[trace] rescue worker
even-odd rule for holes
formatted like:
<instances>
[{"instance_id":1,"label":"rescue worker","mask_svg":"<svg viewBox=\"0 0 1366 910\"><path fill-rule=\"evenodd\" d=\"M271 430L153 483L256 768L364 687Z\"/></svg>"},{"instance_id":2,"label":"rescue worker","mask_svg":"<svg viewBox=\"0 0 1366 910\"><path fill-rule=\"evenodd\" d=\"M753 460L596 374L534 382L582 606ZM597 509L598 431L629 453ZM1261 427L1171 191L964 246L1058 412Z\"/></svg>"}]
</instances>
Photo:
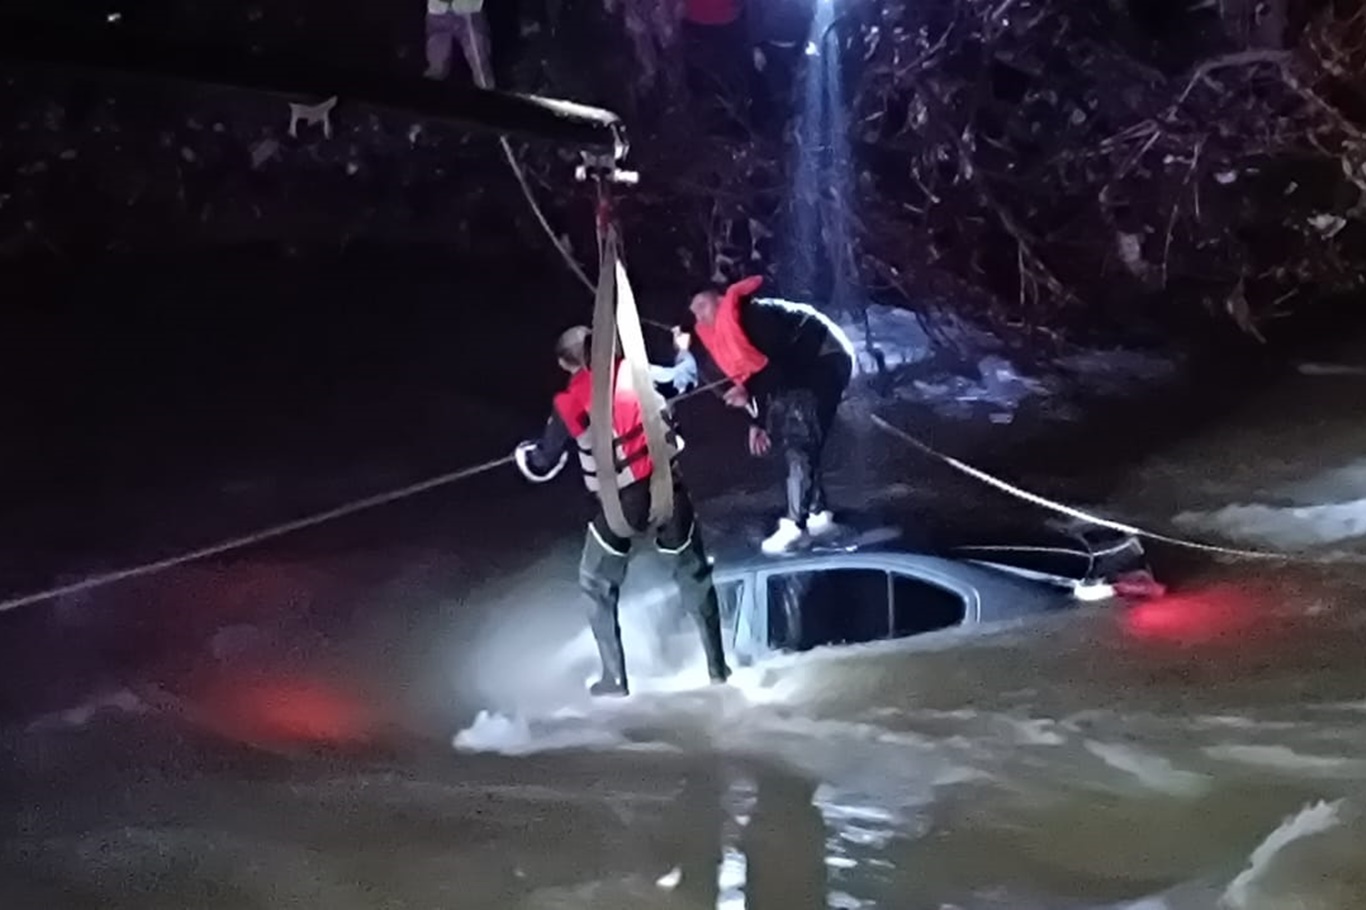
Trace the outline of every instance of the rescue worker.
<instances>
[{"instance_id":1,"label":"rescue worker","mask_svg":"<svg viewBox=\"0 0 1366 910\"><path fill-rule=\"evenodd\" d=\"M753 298L763 283L762 276L751 276L722 291L710 288L695 295L689 305L696 322L695 333L718 368L734 384L724 397L729 406L746 409L750 416L749 450L756 458L768 454L775 436L787 463L787 513L761 547L765 553L780 554L808 538L827 535L834 530L834 516L828 506L822 475L822 455L842 398L854 373L854 348L845 334L833 321L808 305L781 300Z\"/></svg>"},{"instance_id":2,"label":"rescue worker","mask_svg":"<svg viewBox=\"0 0 1366 910\"><path fill-rule=\"evenodd\" d=\"M624 360L618 367L612 414L615 465L597 466L592 450L589 425L593 379L588 365L591 348L589 329L580 325L563 332L554 349L559 364L570 376L567 387L555 397L553 409L540 439L519 444L514 451L515 463L528 480L539 483L550 480L566 465L570 447L576 448L585 484L596 500L601 483L616 484L625 520L641 535L646 534L651 504L650 481L654 466L648 450L639 394L632 388ZM602 677L589 688L594 696L629 694L629 687L618 619L619 594L627 572L632 539L618 536L609 525L600 501L588 527L580 565L580 585L589 599L589 619L602 663ZM655 546L672 561L672 575L679 588L683 609L693 617L701 635L709 676L714 683L724 683L730 674L723 652L718 598L712 582L712 569L696 527L694 506L674 462L674 514L655 533ZM675 454L683 446L667 410L668 441ZM658 395L652 387L646 394Z\"/></svg>"},{"instance_id":3,"label":"rescue worker","mask_svg":"<svg viewBox=\"0 0 1366 910\"><path fill-rule=\"evenodd\" d=\"M488 27L483 11L483 0L427 0L426 33L427 78L441 80L449 75L453 44L459 42L475 84L485 90L493 87L493 78Z\"/></svg>"},{"instance_id":4,"label":"rescue worker","mask_svg":"<svg viewBox=\"0 0 1366 910\"><path fill-rule=\"evenodd\" d=\"M815 4L810 0L765 0L746 5L746 17L758 85L754 100L754 113L756 122L766 128L781 128L791 116L794 108L793 99L796 77L809 44L820 37L811 35Z\"/></svg>"}]
</instances>

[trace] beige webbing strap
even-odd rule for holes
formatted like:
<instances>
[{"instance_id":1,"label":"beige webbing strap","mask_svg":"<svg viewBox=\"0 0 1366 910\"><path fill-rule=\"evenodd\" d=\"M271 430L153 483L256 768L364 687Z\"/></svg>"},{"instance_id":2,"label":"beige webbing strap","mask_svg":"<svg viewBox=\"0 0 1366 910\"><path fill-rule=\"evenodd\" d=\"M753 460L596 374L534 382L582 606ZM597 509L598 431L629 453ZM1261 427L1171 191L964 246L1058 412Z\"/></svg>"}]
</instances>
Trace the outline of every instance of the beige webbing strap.
<instances>
[{"instance_id":1,"label":"beige webbing strap","mask_svg":"<svg viewBox=\"0 0 1366 910\"><path fill-rule=\"evenodd\" d=\"M624 377L639 396L648 451L652 461L650 525L657 526L671 518L673 508L672 450L668 443L661 396L655 390L650 375L640 322L633 292L619 256L619 239L614 226L608 225L603 239L601 263L594 310L590 364L593 380L590 420L590 444L598 471L599 495L609 527L618 537L629 538L645 529L634 529L625 518L616 484L616 465L612 412L616 374L615 366L619 334L625 362Z\"/></svg>"},{"instance_id":2,"label":"beige webbing strap","mask_svg":"<svg viewBox=\"0 0 1366 910\"><path fill-rule=\"evenodd\" d=\"M667 428L663 414L664 399L657 391L651 378L641 323L634 295L624 264L618 254L616 258L617 327L631 382L640 402L642 423L645 431L648 452L653 465L650 488L651 496L650 527L660 527L673 516L673 493L672 460L674 452L668 441Z\"/></svg>"},{"instance_id":3,"label":"beige webbing strap","mask_svg":"<svg viewBox=\"0 0 1366 910\"><path fill-rule=\"evenodd\" d=\"M620 538L630 539L636 532L625 519L616 482L616 464L612 416L617 333L615 328L616 312L616 250L609 230L603 239L592 326L590 366L592 374L592 394L590 414L590 444L598 474L598 493L609 528Z\"/></svg>"}]
</instances>

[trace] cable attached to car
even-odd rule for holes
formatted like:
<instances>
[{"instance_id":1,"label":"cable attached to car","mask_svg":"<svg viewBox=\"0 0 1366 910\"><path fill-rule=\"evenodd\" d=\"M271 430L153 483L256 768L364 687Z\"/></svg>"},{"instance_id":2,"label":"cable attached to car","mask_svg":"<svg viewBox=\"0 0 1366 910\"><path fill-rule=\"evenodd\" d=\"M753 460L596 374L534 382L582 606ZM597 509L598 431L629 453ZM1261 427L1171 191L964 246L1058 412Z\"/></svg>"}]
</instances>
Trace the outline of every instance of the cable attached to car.
<instances>
[{"instance_id":1,"label":"cable attached to car","mask_svg":"<svg viewBox=\"0 0 1366 910\"><path fill-rule=\"evenodd\" d=\"M1200 542L1151 531L1137 526L1098 516L1029 491L1005 481L949 455L941 452L907 432L891 424L877 414L869 414L869 418L875 426L924 454L964 474L1016 498L1062 515L1103 528L1189 550L1234 558L1305 564L1322 564L1330 561L1354 564L1366 564L1366 556L1346 556L1332 560L1278 552L1227 547Z\"/></svg>"}]
</instances>

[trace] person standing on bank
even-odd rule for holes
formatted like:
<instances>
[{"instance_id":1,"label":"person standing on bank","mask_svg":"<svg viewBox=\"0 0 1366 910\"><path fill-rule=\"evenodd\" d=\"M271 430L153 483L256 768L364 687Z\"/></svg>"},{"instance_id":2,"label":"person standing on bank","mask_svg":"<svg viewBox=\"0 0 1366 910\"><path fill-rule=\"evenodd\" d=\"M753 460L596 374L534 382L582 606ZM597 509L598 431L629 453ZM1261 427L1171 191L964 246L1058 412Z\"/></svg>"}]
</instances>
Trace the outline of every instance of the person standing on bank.
<instances>
[{"instance_id":1,"label":"person standing on bank","mask_svg":"<svg viewBox=\"0 0 1366 910\"><path fill-rule=\"evenodd\" d=\"M762 276L752 276L721 290L707 289L693 296L690 306L697 336L714 363L734 385L725 395L727 405L745 409L750 416L749 450L756 457L768 454L775 436L785 457L787 514L779 520L777 530L762 543L765 554L784 553L810 538L828 535L836 528L823 483L822 456L840 404L854 371L854 345L834 322L809 305L753 297L763 283Z\"/></svg>"},{"instance_id":2,"label":"person standing on bank","mask_svg":"<svg viewBox=\"0 0 1366 910\"><path fill-rule=\"evenodd\" d=\"M618 536L610 526L598 495L602 483L616 484L625 520L642 536L648 532L651 502L650 481L655 468L648 450L640 394L659 395L654 388L638 392L630 387L630 373L624 361L619 363L614 391L612 418L614 465L597 465L592 450L589 425L593 384L589 364L591 337L589 328L577 325L561 334L554 349L558 363L570 376L566 389L555 396L552 412L539 439L518 444L513 455L516 465L527 479L538 484L552 479L565 466L571 446L577 449L584 482L596 502L596 513L589 524L580 565L580 586L589 599L590 624L602 663L602 677L590 687L591 694L621 696L630 693L618 619L618 597L627 572L633 539ZM723 652L718 598L713 584L712 569L696 525L694 507L677 465L672 461L674 514L655 533L655 546L672 561L672 576L679 589L683 607L697 623L711 682L724 683L731 674ZM675 455L683 447L670 412L665 408L669 445ZM677 341L679 366L691 360L684 343ZM687 381L671 375L666 381Z\"/></svg>"},{"instance_id":3,"label":"person standing on bank","mask_svg":"<svg viewBox=\"0 0 1366 910\"><path fill-rule=\"evenodd\" d=\"M754 93L753 104L754 119L761 128L781 132L794 112L795 83L804 57L823 36L812 34L815 3L811 0L763 0L746 4L746 17L758 90Z\"/></svg>"},{"instance_id":4,"label":"person standing on bank","mask_svg":"<svg viewBox=\"0 0 1366 910\"><path fill-rule=\"evenodd\" d=\"M488 25L483 12L483 0L428 0L425 24L426 33L427 79L445 80L450 72L453 47L457 42L462 50L474 83L480 88L490 89L494 86Z\"/></svg>"}]
</instances>

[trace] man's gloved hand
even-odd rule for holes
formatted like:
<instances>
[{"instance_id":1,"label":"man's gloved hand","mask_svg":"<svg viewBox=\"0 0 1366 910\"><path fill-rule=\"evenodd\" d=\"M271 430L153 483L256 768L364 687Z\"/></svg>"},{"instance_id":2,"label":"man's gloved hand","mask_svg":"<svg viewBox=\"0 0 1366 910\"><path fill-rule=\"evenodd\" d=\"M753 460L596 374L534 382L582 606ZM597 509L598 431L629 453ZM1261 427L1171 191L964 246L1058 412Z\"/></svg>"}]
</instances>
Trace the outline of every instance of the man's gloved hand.
<instances>
[{"instance_id":1,"label":"man's gloved hand","mask_svg":"<svg viewBox=\"0 0 1366 910\"><path fill-rule=\"evenodd\" d=\"M751 426L749 429L749 438L748 442L750 454L756 457L761 457L767 454L771 448L771 440L767 432L758 426Z\"/></svg>"},{"instance_id":2,"label":"man's gloved hand","mask_svg":"<svg viewBox=\"0 0 1366 910\"><path fill-rule=\"evenodd\" d=\"M732 386L724 393L723 398L726 405L730 407L739 409L748 407L750 399L746 390L742 385L737 384Z\"/></svg>"},{"instance_id":3,"label":"man's gloved hand","mask_svg":"<svg viewBox=\"0 0 1366 910\"><path fill-rule=\"evenodd\" d=\"M678 326L674 326L671 330L676 351L684 354L690 350L691 335L683 330Z\"/></svg>"},{"instance_id":4,"label":"man's gloved hand","mask_svg":"<svg viewBox=\"0 0 1366 910\"><path fill-rule=\"evenodd\" d=\"M657 385L672 384L676 392L681 394L699 383L699 370L695 358L684 348L679 348L674 366L664 367L651 364L649 368L652 381Z\"/></svg>"},{"instance_id":5,"label":"man's gloved hand","mask_svg":"<svg viewBox=\"0 0 1366 910\"><path fill-rule=\"evenodd\" d=\"M528 457L529 453L536 445L530 441L522 441L516 445L512 454L514 462L524 476L530 477L530 472L528 462Z\"/></svg>"},{"instance_id":6,"label":"man's gloved hand","mask_svg":"<svg viewBox=\"0 0 1366 910\"><path fill-rule=\"evenodd\" d=\"M554 478L564 466L567 460L567 453L561 456L558 462L546 474L539 473L531 463L530 458L537 446L535 441L523 441L516 446L513 453L513 460L519 470L526 479L534 483L544 483Z\"/></svg>"},{"instance_id":7,"label":"man's gloved hand","mask_svg":"<svg viewBox=\"0 0 1366 910\"><path fill-rule=\"evenodd\" d=\"M757 46L753 48L753 62L755 70L759 72L763 72L767 64L766 56L761 47Z\"/></svg>"}]
</instances>

